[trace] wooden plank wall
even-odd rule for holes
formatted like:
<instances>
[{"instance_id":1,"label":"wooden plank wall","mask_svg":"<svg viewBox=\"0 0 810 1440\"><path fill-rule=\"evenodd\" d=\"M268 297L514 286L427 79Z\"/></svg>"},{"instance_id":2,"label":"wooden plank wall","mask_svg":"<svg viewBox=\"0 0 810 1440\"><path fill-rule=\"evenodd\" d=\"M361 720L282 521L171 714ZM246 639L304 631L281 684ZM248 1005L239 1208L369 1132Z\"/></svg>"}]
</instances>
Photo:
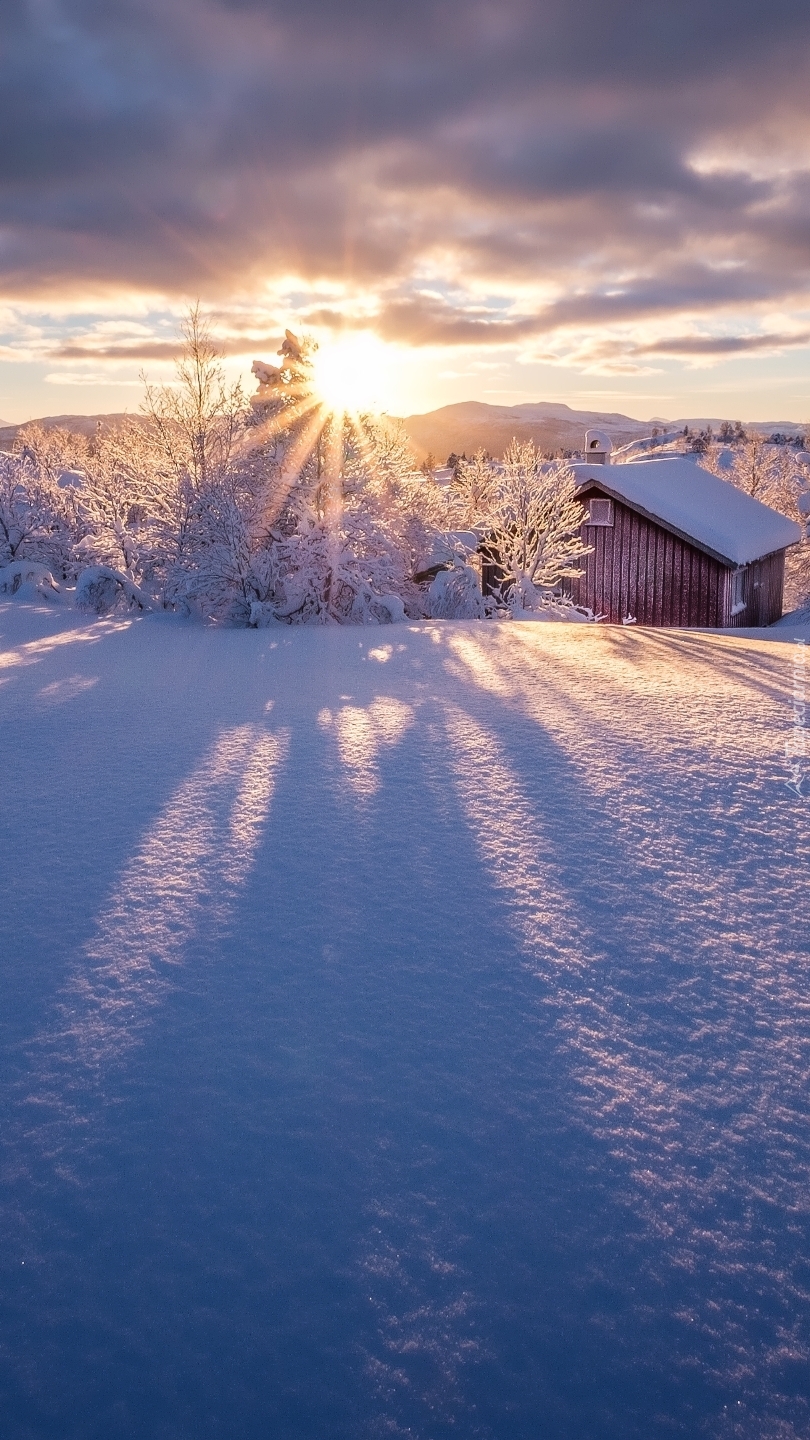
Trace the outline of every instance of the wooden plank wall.
<instances>
[{"instance_id":1,"label":"wooden plank wall","mask_svg":"<svg viewBox=\"0 0 810 1440\"><path fill-rule=\"evenodd\" d=\"M739 628L765 626L773 623L782 616L785 562L785 551L775 552L748 566L744 594L746 609L735 616L730 616L730 602L726 608L727 617L724 622L728 627Z\"/></svg>"},{"instance_id":2,"label":"wooden plank wall","mask_svg":"<svg viewBox=\"0 0 810 1440\"><path fill-rule=\"evenodd\" d=\"M725 566L614 499L613 505L614 523L612 527L582 526L583 541L595 548L581 563L583 578L566 582L576 603L585 604L611 623L620 624L627 615L634 616L638 624L653 626L721 627L727 603ZM583 502L599 490L583 492ZM744 624L756 623L746 616Z\"/></svg>"}]
</instances>

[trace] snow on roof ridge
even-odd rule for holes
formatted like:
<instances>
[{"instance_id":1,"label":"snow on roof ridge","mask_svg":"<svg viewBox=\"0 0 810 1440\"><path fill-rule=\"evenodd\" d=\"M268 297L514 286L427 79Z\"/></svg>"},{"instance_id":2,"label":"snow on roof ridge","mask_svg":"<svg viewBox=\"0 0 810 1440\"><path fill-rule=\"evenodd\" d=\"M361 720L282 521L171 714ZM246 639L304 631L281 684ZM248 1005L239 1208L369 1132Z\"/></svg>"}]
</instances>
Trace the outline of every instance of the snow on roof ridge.
<instances>
[{"instance_id":1,"label":"snow on roof ridge","mask_svg":"<svg viewBox=\"0 0 810 1440\"><path fill-rule=\"evenodd\" d=\"M633 460L621 465L590 465L579 461L572 465L579 487L592 480L621 500L681 535L728 564L743 565L798 542L802 533L798 524L682 456L660 456L653 459Z\"/></svg>"}]
</instances>

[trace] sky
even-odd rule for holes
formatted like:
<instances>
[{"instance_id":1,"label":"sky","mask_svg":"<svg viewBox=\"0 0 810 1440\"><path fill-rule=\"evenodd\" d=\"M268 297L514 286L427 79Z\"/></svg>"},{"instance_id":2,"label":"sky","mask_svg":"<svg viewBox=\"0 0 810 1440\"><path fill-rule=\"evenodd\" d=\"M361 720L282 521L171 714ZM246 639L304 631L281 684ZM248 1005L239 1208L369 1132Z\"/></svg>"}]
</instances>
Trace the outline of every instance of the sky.
<instances>
[{"instance_id":1,"label":"sky","mask_svg":"<svg viewBox=\"0 0 810 1440\"><path fill-rule=\"evenodd\" d=\"M648 418L703 416L799 422L810 418L810 11L802 0L360 0L4 0L0 17L0 419L138 409L144 371L155 381L170 378L182 313L197 299L211 316L231 373L249 380L252 359L272 359L285 326L313 333L338 370L355 375L364 401L403 415L470 398L500 405L545 400Z\"/></svg>"}]
</instances>

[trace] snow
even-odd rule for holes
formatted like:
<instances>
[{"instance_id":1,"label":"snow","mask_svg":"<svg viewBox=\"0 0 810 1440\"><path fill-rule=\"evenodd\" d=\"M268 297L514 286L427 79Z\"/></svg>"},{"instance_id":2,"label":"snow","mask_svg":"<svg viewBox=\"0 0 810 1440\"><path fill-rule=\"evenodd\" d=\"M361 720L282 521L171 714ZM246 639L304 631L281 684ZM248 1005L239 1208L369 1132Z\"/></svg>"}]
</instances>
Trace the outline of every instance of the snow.
<instances>
[{"instance_id":1,"label":"snow","mask_svg":"<svg viewBox=\"0 0 810 1440\"><path fill-rule=\"evenodd\" d=\"M441 567L452 566L458 561L476 552L479 544L479 536L474 530L438 532L431 536L428 547L418 556L414 565L414 575L420 577L435 573Z\"/></svg>"},{"instance_id":2,"label":"snow","mask_svg":"<svg viewBox=\"0 0 810 1440\"><path fill-rule=\"evenodd\" d=\"M86 484L87 478L84 472L76 469L66 468L62 468L59 473L57 480L57 486L63 489L67 488L78 489L82 489Z\"/></svg>"},{"instance_id":3,"label":"snow","mask_svg":"<svg viewBox=\"0 0 810 1440\"><path fill-rule=\"evenodd\" d=\"M664 457L651 460L633 460L624 465L593 466L578 462L572 466L579 485L595 481L608 493L662 523L716 557L732 565L744 565L801 540L800 526L683 457Z\"/></svg>"},{"instance_id":4,"label":"snow","mask_svg":"<svg viewBox=\"0 0 810 1440\"><path fill-rule=\"evenodd\" d=\"M367 1439L474 1440L645 1440L662 1435L797 1439L808 1432L810 1164L808 959L810 800L787 787L797 668L810 625L743 634L449 621L376 628L216 629L130 610L99 620L71 609L0 603L0 741L6 762L0 820L3 1005L0 1011L4 1153L0 1401L8 1440Z\"/></svg>"}]
</instances>

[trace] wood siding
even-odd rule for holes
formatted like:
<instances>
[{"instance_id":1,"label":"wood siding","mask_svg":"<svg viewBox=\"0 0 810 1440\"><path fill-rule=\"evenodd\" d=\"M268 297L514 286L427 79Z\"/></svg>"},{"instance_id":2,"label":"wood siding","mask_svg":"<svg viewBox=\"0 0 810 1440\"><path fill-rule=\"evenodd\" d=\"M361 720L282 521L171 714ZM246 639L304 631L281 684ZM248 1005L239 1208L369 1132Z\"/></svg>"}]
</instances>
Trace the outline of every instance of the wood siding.
<instances>
[{"instance_id":1,"label":"wood siding","mask_svg":"<svg viewBox=\"0 0 810 1440\"><path fill-rule=\"evenodd\" d=\"M785 551L775 552L749 565L746 570L744 589L745 609L734 616L731 615L731 572L727 572L727 597L724 624L736 628L765 626L773 623L782 616L785 563Z\"/></svg>"},{"instance_id":2,"label":"wood siding","mask_svg":"<svg viewBox=\"0 0 810 1440\"><path fill-rule=\"evenodd\" d=\"M731 616L732 570L614 498L612 526L582 525L582 540L595 548L581 562L583 577L565 582L575 602L588 606L610 623L620 624L629 615L640 625L664 627L739 627L768 625L781 616L784 573L784 550L775 553L747 566L744 594L745 610ZM595 484L582 491L583 502L602 493Z\"/></svg>"}]
</instances>

